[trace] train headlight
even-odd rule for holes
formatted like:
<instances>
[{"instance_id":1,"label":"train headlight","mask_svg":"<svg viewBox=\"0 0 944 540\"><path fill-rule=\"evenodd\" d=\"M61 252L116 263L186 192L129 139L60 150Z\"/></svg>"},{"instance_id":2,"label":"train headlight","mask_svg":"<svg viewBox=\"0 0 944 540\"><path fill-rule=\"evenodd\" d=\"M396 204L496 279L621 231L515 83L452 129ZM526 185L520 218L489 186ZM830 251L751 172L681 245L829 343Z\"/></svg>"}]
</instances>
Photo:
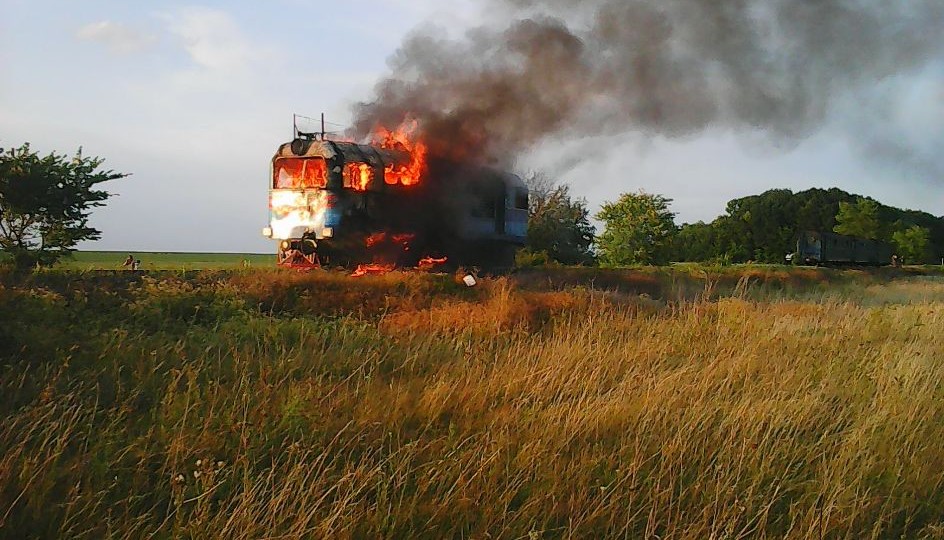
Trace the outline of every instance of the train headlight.
<instances>
[{"instance_id":1,"label":"train headlight","mask_svg":"<svg viewBox=\"0 0 944 540\"><path fill-rule=\"evenodd\" d=\"M283 240L280 244L280 248L283 252L284 251L288 250L290 247L290 242L287 240Z\"/></svg>"},{"instance_id":2,"label":"train headlight","mask_svg":"<svg viewBox=\"0 0 944 540\"><path fill-rule=\"evenodd\" d=\"M322 230L322 237L325 238L332 238L333 236L333 228L331 227L324 227Z\"/></svg>"},{"instance_id":3,"label":"train headlight","mask_svg":"<svg viewBox=\"0 0 944 540\"><path fill-rule=\"evenodd\" d=\"M264 237L271 238L273 233L273 232L271 227L266 227L262 229L262 233Z\"/></svg>"}]
</instances>

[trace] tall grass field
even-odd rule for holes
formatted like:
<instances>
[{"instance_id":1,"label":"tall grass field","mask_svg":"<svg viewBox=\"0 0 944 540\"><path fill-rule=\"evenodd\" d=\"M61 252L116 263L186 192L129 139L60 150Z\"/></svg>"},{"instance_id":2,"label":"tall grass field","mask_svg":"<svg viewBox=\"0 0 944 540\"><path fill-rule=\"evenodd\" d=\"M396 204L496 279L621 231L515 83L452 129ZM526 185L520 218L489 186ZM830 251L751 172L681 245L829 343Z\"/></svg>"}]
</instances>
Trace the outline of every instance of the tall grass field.
<instances>
[{"instance_id":1,"label":"tall grass field","mask_svg":"<svg viewBox=\"0 0 944 540\"><path fill-rule=\"evenodd\" d=\"M0 538L343 538L613 538L644 539L829 538L944 538L944 276L916 270L848 271L779 268L595 270L532 270L463 286L460 275L399 273L355 279L338 272L299 272L240 267L236 270L122 272L63 270L0 276Z\"/></svg>"}]
</instances>

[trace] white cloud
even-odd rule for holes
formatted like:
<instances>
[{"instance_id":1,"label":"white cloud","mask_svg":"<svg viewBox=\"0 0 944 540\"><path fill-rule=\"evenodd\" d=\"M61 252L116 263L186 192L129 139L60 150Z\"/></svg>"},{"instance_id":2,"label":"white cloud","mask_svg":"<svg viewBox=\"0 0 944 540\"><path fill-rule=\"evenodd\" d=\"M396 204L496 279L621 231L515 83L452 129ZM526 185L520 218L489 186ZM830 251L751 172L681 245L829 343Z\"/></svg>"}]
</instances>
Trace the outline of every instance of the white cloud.
<instances>
[{"instance_id":1,"label":"white cloud","mask_svg":"<svg viewBox=\"0 0 944 540\"><path fill-rule=\"evenodd\" d=\"M179 39L193 62L205 70L230 73L237 73L245 70L256 61L266 56L266 51L253 46L251 42L242 32L235 20L227 12L203 7L187 7L172 15L167 17L169 31Z\"/></svg>"},{"instance_id":2,"label":"white cloud","mask_svg":"<svg viewBox=\"0 0 944 540\"><path fill-rule=\"evenodd\" d=\"M414 19L438 19L449 15L448 19L442 20L451 24L455 24L457 18L465 20L476 18L481 12L481 3L474 0L454 0L446 4L440 0L382 0L380 4L387 4L412 15Z\"/></svg>"},{"instance_id":3,"label":"white cloud","mask_svg":"<svg viewBox=\"0 0 944 540\"><path fill-rule=\"evenodd\" d=\"M103 20L85 25L78 30L75 35L79 40L98 42L104 45L112 52L118 54L129 54L142 51L157 40L154 35L131 28L121 23L107 20Z\"/></svg>"},{"instance_id":4,"label":"white cloud","mask_svg":"<svg viewBox=\"0 0 944 540\"><path fill-rule=\"evenodd\" d=\"M842 111L845 135L861 154L862 159L904 177L912 177L920 181L940 184L944 178L944 162L941 158L944 153L944 64L937 63L919 72L888 79L873 87L859 101L846 104Z\"/></svg>"}]
</instances>

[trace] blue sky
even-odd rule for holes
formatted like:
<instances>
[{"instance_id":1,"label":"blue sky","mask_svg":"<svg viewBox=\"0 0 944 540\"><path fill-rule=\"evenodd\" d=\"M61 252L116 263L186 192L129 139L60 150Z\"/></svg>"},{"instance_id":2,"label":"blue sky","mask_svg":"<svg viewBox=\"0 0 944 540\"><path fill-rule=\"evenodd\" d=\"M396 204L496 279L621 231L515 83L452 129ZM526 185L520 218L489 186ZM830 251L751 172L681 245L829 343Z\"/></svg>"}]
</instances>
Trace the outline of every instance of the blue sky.
<instances>
[{"instance_id":1,"label":"blue sky","mask_svg":"<svg viewBox=\"0 0 944 540\"><path fill-rule=\"evenodd\" d=\"M0 0L0 146L9 147L28 141L39 151L71 152L83 145L86 154L104 156L108 167L134 175L109 186L118 195L93 214L93 225L103 230L102 240L80 246L85 249L266 252L274 247L259 234L267 219L266 190L269 161L278 144L290 138L292 112L315 116L323 110L331 121L346 125L351 103L370 98L372 86L387 72L387 61L407 33L423 25L441 25L457 36L482 18L486 1L397 0L226 2L155 2ZM944 168L939 150L944 149L944 70L934 64L923 72L880 83L875 92L897 97L881 118L865 113L870 103L847 103L819 133L786 147L769 142L762 135L709 131L681 140L653 139L634 133L599 141L591 155L577 141L549 140L520 162L521 169L540 168L572 184L575 194L588 198L592 211L621 192L642 189L672 197L680 221L709 220L721 213L727 200L777 187L796 189L834 186L875 197L886 203L944 215L944 180L936 175ZM887 124L887 141L861 141L857 124L880 121ZM903 140L914 154L905 159L890 150Z\"/></svg>"}]
</instances>

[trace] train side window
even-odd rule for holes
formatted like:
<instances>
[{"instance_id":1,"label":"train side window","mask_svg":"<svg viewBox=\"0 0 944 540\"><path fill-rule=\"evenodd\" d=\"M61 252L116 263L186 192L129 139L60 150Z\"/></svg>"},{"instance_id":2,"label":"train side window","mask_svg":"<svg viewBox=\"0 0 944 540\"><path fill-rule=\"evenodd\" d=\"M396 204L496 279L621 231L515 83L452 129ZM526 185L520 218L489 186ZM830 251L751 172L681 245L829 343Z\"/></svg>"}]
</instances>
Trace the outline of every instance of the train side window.
<instances>
[{"instance_id":1,"label":"train side window","mask_svg":"<svg viewBox=\"0 0 944 540\"><path fill-rule=\"evenodd\" d=\"M470 209L471 216L479 218L494 218L496 215L496 201L494 198L486 197L477 198L477 199Z\"/></svg>"},{"instance_id":2,"label":"train side window","mask_svg":"<svg viewBox=\"0 0 944 540\"><path fill-rule=\"evenodd\" d=\"M527 189L517 189L515 193L515 208L520 209L527 210L529 207L529 197Z\"/></svg>"}]
</instances>

